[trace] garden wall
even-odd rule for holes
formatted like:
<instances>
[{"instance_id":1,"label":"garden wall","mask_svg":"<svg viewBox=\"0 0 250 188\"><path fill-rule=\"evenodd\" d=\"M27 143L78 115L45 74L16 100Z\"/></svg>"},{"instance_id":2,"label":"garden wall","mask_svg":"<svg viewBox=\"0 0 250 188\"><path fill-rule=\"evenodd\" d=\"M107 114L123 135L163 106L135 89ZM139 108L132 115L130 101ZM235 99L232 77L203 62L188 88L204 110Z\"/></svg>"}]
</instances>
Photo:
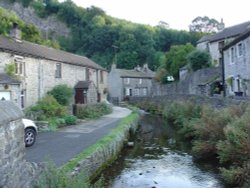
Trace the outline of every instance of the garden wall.
<instances>
[{"instance_id":1,"label":"garden wall","mask_svg":"<svg viewBox=\"0 0 250 188\"><path fill-rule=\"evenodd\" d=\"M21 119L23 115L22 111L13 103L9 101L0 101L0 188L27 188L32 187L31 184L36 174L37 165L29 163L25 160L25 155L24 132L24 126Z\"/></svg>"}]
</instances>

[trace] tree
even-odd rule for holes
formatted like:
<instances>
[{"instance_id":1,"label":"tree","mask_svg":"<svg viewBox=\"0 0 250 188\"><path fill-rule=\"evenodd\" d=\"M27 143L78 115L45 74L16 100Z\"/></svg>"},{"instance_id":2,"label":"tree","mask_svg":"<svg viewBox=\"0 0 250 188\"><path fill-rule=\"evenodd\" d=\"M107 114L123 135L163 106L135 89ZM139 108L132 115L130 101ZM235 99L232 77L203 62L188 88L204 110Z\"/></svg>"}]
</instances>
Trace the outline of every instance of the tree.
<instances>
[{"instance_id":1,"label":"tree","mask_svg":"<svg viewBox=\"0 0 250 188\"><path fill-rule=\"evenodd\" d=\"M178 80L179 78L179 69L184 66L188 63L186 58L188 54L194 50L195 48L194 46L189 43L185 45L175 45L171 46L170 50L166 54L166 60L163 67L165 68L168 75L164 75L167 76L173 76L175 80Z\"/></svg>"},{"instance_id":2,"label":"tree","mask_svg":"<svg viewBox=\"0 0 250 188\"><path fill-rule=\"evenodd\" d=\"M190 33L191 32L198 32L213 33L217 32L223 29L224 29L225 26L222 19L221 22L219 22L215 19L211 18L210 20L210 18L206 16L202 17L199 16L195 18L189 26Z\"/></svg>"},{"instance_id":3,"label":"tree","mask_svg":"<svg viewBox=\"0 0 250 188\"><path fill-rule=\"evenodd\" d=\"M194 71L211 66L211 57L209 53L207 51L195 50L196 51L192 51L189 55L188 53L187 60L190 68Z\"/></svg>"}]
</instances>

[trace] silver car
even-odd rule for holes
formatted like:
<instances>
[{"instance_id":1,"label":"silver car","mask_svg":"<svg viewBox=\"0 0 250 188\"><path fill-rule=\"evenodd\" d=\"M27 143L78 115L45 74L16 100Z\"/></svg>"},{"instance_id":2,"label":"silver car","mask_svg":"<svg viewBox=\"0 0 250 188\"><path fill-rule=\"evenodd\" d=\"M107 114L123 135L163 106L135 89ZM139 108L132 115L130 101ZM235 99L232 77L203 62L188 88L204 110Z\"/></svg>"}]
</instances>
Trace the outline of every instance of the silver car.
<instances>
[{"instance_id":1,"label":"silver car","mask_svg":"<svg viewBox=\"0 0 250 188\"><path fill-rule=\"evenodd\" d=\"M25 137L24 135L25 146L28 147L32 146L35 143L37 134L38 133L38 129L34 122L32 120L26 119L22 119L22 121L24 125Z\"/></svg>"}]
</instances>

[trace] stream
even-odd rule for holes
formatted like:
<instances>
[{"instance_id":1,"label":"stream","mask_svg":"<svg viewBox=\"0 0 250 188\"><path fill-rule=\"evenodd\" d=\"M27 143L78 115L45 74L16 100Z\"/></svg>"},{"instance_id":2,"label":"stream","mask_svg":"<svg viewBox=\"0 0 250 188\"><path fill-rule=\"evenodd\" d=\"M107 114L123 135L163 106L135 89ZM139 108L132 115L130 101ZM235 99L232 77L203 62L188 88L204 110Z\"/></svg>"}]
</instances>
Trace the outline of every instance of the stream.
<instances>
[{"instance_id":1,"label":"stream","mask_svg":"<svg viewBox=\"0 0 250 188\"><path fill-rule=\"evenodd\" d=\"M185 143L179 139L174 130L164 122L162 118L150 115L144 115L140 122L140 127L134 139L134 147L126 147L122 152L118 160L113 163L110 167L103 172L102 176L106 187L113 188L226 188L226 187L220 178L216 169L216 161L202 162L194 162L193 158L190 154L190 143Z\"/></svg>"}]
</instances>

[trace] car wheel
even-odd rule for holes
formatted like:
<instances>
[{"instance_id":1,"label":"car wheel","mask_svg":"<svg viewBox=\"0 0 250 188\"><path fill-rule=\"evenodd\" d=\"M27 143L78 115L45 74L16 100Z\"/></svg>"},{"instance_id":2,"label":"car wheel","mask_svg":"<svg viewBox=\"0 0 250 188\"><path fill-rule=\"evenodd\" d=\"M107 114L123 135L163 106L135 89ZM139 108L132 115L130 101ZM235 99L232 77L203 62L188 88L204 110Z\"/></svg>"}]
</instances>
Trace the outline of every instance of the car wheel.
<instances>
[{"instance_id":1,"label":"car wheel","mask_svg":"<svg viewBox=\"0 0 250 188\"><path fill-rule=\"evenodd\" d=\"M25 146L27 147L32 146L35 142L36 138L36 134L35 130L31 129L32 128L28 128L26 129L25 130Z\"/></svg>"}]
</instances>

